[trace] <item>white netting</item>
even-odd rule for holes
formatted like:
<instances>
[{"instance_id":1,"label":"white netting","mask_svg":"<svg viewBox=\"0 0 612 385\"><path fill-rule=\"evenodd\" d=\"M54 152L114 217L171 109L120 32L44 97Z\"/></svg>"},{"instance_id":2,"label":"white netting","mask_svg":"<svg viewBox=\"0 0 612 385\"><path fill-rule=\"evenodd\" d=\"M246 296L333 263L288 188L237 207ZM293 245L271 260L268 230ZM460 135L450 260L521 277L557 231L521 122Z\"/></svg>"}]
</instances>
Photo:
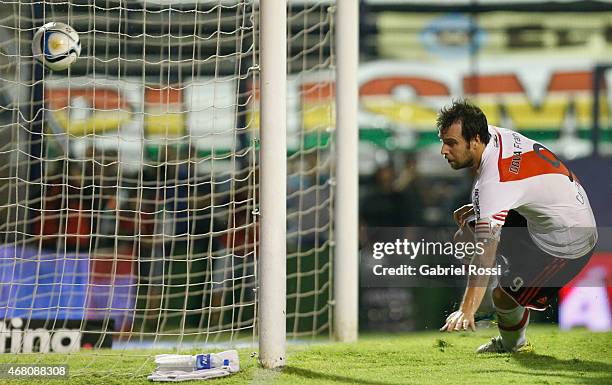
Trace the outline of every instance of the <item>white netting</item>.
<instances>
[{"instance_id":1,"label":"white netting","mask_svg":"<svg viewBox=\"0 0 612 385\"><path fill-rule=\"evenodd\" d=\"M74 364L73 374L82 369L135 374L134 369L113 364L112 357L131 349L152 348L180 350L213 342L251 340L256 332L257 185L258 113L258 4L251 1L0 1L0 317L8 329L44 328L53 334L60 328L73 330L81 341L72 348L79 351L79 365L62 355L54 360ZM328 1L289 2L288 25L289 115L288 144L288 332L295 336L313 336L330 330L332 222L332 165L330 133L333 120L333 10ZM49 21L69 23L80 35L82 55L67 72L53 73L33 65L30 42L35 29ZM15 351L44 350L45 339L30 337L34 344L12 342ZM151 360L145 360L137 373L144 374ZM16 317L24 322L20 327L9 323ZM37 361L49 360L39 353ZM135 354L148 359L152 354Z\"/></svg>"},{"instance_id":2,"label":"white netting","mask_svg":"<svg viewBox=\"0 0 612 385\"><path fill-rule=\"evenodd\" d=\"M310 336L330 331L330 313L333 237L332 208L333 165L331 133L334 125L333 106L335 97L333 79L334 66L333 57L333 28L334 10L329 1L308 3L301 6L289 1L288 34L289 100L288 145L290 153L288 160L288 248L288 298L287 307L288 331L294 336Z\"/></svg>"}]
</instances>

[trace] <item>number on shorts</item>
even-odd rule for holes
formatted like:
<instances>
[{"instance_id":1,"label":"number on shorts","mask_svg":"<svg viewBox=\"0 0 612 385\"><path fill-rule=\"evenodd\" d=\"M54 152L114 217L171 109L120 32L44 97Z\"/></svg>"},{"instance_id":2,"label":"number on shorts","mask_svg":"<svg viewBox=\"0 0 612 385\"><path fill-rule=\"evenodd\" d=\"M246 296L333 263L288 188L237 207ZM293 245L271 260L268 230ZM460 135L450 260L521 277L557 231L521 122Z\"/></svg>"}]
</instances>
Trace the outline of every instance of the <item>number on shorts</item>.
<instances>
[{"instance_id":1,"label":"number on shorts","mask_svg":"<svg viewBox=\"0 0 612 385\"><path fill-rule=\"evenodd\" d=\"M512 286L510 288L511 291L516 292L523 286L524 282L522 278L517 276L517 277L514 278L512 282Z\"/></svg>"}]
</instances>

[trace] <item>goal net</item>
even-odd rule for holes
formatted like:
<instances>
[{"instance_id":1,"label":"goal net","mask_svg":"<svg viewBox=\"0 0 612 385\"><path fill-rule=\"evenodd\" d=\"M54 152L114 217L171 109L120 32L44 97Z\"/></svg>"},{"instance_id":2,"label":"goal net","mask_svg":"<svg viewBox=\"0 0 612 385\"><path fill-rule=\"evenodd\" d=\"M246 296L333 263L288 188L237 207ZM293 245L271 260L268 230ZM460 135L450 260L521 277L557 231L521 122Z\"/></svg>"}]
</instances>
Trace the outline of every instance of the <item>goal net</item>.
<instances>
[{"instance_id":1,"label":"goal net","mask_svg":"<svg viewBox=\"0 0 612 385\"><path fill-rule=\"evenodd\" d=\"M1 1L0 17L0 353L25 353L19 356L0 355L0 362L68 362L72 374L97 372L142 375L151 371L153 349L163 352L191 352L244 343L250 345L257 339L258 231L259 68L258 1L115 1ZM333 120L333 7L330 1L288 1L288 71L287 332L296 338L329 334L330 322L333 174L330 134ZM38 27L50 21L69 23L79 34L82 46L81 57L65 72L52 72L33 62L30 39ZM140 366L115 362L117 355L134 358ZM43 352L65 353L50 356Z\"/></svg>"}]
</instances>

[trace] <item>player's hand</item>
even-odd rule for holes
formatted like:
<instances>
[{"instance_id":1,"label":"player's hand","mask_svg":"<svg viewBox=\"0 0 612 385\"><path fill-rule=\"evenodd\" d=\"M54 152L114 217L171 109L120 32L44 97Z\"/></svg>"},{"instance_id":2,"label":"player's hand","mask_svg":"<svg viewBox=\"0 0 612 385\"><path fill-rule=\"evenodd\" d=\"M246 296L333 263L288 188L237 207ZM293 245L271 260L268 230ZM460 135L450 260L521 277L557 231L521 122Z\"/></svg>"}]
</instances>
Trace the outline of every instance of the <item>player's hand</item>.
<instances>
[{"instance_id":1,"label":"player's hand","mask_svg":"<svg viewBox=\"0 0 612 385\"><path fill-rule=\"evenodd\" d=\"M453 218L458 226L460 227L464 227L468 218L476 214L473 205L474 204L467 204L456 210L455 210L453 214Z\"/></svg>"},{"instance_id":2,"label":"player's hand","mask_svg":"<svg viewBox=\"0 0 612 385\"><path fill-rule=\"evenodd\" d=\"M451 314L447 317L445 325L440 328L440 331L445 331L449 332L466 330L470 329L474 332L476 330L474 317L473 313L464 312L459 309Z\"/></svg>"}]
</instances>

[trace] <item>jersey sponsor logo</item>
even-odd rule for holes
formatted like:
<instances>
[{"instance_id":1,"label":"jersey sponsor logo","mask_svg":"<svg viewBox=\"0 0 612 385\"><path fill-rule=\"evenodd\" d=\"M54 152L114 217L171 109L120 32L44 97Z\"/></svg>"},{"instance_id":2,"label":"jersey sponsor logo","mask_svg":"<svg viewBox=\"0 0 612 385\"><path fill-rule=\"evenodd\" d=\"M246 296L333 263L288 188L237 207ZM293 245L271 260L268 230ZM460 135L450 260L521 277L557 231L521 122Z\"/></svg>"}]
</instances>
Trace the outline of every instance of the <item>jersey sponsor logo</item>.
<instances>
[{"instance_id":1,"label":"jersey sponsor logo","mask_svg":"<svg viewBox=\"0 0 612 385\"><path fill-rule=\"evenodd\" d=\"M574 183L576 183L576 187L577 191L576 199L579 203L583 205L585 202L585 200L583 195L581 192L577 182Z\"/></svg>"},{"instance_id":2,"label":"jersey sponsor logo","mask_svg":"<svg viewBox=\"0 0 612 385\"><path fill-rule=\"evenodd\" d=\"M514 147L513 155L511 159L510 167L509 167L508 171L517 175L519 174L522 157L522 153L521 138L517 133L512 133L513 141L513 149Z\"/></svg>"},{"instance_id":3,"label":"jersey sponsor logo","mask_svg":"<svg viewBox=\"0 0 612 385\"><path fill-rule=\"evenodd\" d=\"M519 174L522 157L522 152L520 151L515 151L511 159L511 163L509 168L508 171L517 175Z\"/></svg>"},{"instance_id":4,"label":"jersey sponsor logo","mask_svg":"<svg viewBox=\"0 0 612 385\"><path fill-rule=\"evenodd\" d=\"M512 133L513 141L513 147L520 150L521 148L521 139L520 135L514 132Z\"/></svg>"},{"instance_id":5,"label":"jersey sponsor logo","mask_svg":"<svg viewBox=\"0 0 612 385\"><path fill-rule=\"evenodd\" d=\"M505 182L521 180L541 175L550 174L559 174L567 176L572 183L575 178L574 174L564 165L554 153L537 142L533 144L532 151L517 153L515 150L512 156L506 158L502 158L503 150L503 143L500 136L499 138L500 146L498 164L500 182Z\"/></svg>"},{"instance_id":6,"label":"jersey sponsor logo","mask_svg":"<svg viewBox=\"0 0 612 385\"><path fill-rule=\"evenodd\" d=\"M473 206L476 216L476 218L480 219L480 214L479 195L479 190L478 188L474 188L472 200Z\"/></svg>"}]
</instances>

